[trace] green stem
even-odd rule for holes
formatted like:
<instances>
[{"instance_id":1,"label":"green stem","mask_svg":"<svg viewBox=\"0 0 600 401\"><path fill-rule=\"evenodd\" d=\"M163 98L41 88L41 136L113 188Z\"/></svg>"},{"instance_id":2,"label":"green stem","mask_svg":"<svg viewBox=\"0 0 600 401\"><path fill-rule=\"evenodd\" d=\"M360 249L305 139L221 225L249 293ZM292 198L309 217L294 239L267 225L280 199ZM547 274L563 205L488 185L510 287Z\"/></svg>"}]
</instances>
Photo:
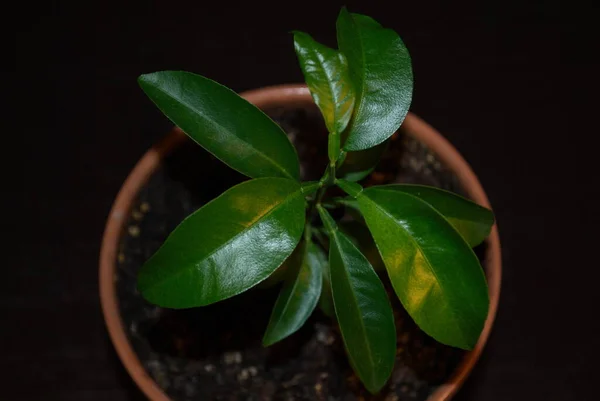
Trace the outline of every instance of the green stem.
<instances>
[{"instance_id":1,"label":"green stem","mask_svg":"<svg viewBox=\"0 0 600 401\"><path fill-rule=\"evenodd\" d=\"M316 229L312 231L313 235L317 240L325 251L328 251L328 245L329 247L328 241L324 238L329 235L323 230L321 229Z\"/></svg>"},{"instance_id":2,"label":"green stem","mask_svg":"<svg viewBox=\"0 0 600 401\"><path fill-rule=\"evenodd\" d=\"M334 162L330 162L329 166L326 169L319 183L319 188L317 194L313 200L309 201L310 203L308 215L307 214L309 222L315 212L316 205L320 204L327 190L330 186L334 185L335 181L336 167Z\"/></svg>"},{"instance_id":3,"label":"green stem","mask_svg":"<svg viewBox=\"0 0 600 401\"><path fill-rule=\"evenodd\" d=\"M331 132L328 137L328 154L330 162L335 164L338 159L340 155L340 135L335 132Z\"/></svg>"},{"instance_id":4,"label":"green stem","mask_svg":"<svg viewBox=\"0 0 600 401\"><path fill-rule=\"evenodd\" d=\"M304 240L307 242L311 239L312 235L312 227L310 223L311 222L307 222L305 227L304 236Z\"/></svg>"}]
</instances>

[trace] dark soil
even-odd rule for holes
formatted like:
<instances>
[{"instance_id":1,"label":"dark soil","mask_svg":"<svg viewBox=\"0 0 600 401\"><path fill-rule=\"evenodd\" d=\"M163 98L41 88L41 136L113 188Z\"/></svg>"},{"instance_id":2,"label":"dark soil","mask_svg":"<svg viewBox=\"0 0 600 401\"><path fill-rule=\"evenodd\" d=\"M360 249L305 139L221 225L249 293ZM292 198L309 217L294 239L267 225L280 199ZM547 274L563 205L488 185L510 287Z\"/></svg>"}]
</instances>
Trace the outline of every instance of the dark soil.
<instances>
[{"instance_id":1,"label":"dark soil","mask_svg":"<svg viewBox=\"0 0 600 401\"><path fill-rule=\"evenodd\" d=\"M300 331L270 348L262 348L261 341L279 287L251 290L239 296L207 307L185 310L167 310L147 304L137 292L135 280L138 269L182 219L229 187L245 178L227 167L196 145L188 142L169 156L141 192L131 213L121 240L116 282L120 312L131 344L145 368L165 392L175 400L400 400L404 401L425 400L433 390L447 379L461 359L463 352L437 343L418 329L390 291L390 298L394 306L398 339L398 347L395 370L387 386L376 397L368 394L350 368L336 325L317 310ZM424 146L400 133L396 135L377 169L364 181L363 185L387 182L421 183L460 192L456 178L444 168ZM303 179L318 179L326 166L327 133L315 108L290 110L276 109L267 111L288 133L296 146L301 160L307 162L302 168ZM483 246L475 250L481 258Z\"/></svg>"}]
</instances>

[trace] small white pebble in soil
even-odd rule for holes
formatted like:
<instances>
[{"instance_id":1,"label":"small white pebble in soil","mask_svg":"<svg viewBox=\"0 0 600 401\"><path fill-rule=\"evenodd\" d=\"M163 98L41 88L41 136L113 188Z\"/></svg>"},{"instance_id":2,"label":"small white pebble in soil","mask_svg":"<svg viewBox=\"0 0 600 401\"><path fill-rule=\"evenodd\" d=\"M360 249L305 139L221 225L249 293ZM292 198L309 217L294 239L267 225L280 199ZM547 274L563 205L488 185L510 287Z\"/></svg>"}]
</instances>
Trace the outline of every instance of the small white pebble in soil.
<instances>
[{"instance_id":1,"label":"small white pebble in soil","mask_svg":"<svg viewBox=\"0 0 600 401\"><path fill-rule=\"evenodd\" d=\"M324 331L318 331L316 336L318 341L322 343L327 345L331 345L334 341L335 340L333 336L331 334Z\"/></svg>"},{"instance_id":2,"label":"small white pebble in soil","mask_svg":"<svg viewBox=\"0 0 600 401\"><path fill-rule=\"evenodd\" d=\"M215 366L211 364L208 364L204 366L204 370L209 373L214 371L215 367Z\"/></svg>"},{"instance_id":3,"label":"small white pebble in soil","mask_svg":"<svg viewBox=\"0 0 600 401\"><path fill-rule=\"evenodd\" d=\"M249 373L247 369L242 369L239 373L237 377L239 381L244 381L248 379L249 377Z\"/></svg>"},{"instance_id":4,"label":"small white pebble in soil","mask_svg":"<svg viewBox=\"0 0 600 401\"><path fill-rule=\"evenodd\" d=\"M129 226L128 229L129 234L133 237L138 237L140 233L140 230L138 226L137 226L131 225L133 226Z\"/></svg>"},{"instance_id":5,"label":"small white pebble in soil","mask_svg":"<svg viewBox=\"0 0 600 401\"><path fill-rule=\"evenodd\" d=\"M248 371L250 374L250 375L254 377L255 376L258 374L258 371L256 367L252 366L251 365L248 369Z\"/></svg>"},{"instance_id":6,"label":"small white pebble in soil","mask_svg":"<svg viewBox=\"0 0 600 401\"><path fill-rule=\"evenodd\" d=\"M320 378L323 380L327 379L329 375L327 372L324 372L320 374Z\"/></svg>"},{"instance_id":7,"label":"small white pebble in soil","mask_svg":"<svg viewBox=\"0 0 600 401\"><path fill-rule=\"evenodd\" d=\"M140 206L140 210L142 213L146 213L150 211L150 207L149 203L145 202L143 202Z\"/></svg>"},{"instance_id":8,"label":"small white pebble in soil","mask_svg":"<svg viewBox=\"0 0 600 401\"><path fill-rule=\"evenodd\" d=\"M240 352L228 352L224 354L224 361L226 364L241 363L242 361L242 356Z\"/></svg>"}]
</instances>

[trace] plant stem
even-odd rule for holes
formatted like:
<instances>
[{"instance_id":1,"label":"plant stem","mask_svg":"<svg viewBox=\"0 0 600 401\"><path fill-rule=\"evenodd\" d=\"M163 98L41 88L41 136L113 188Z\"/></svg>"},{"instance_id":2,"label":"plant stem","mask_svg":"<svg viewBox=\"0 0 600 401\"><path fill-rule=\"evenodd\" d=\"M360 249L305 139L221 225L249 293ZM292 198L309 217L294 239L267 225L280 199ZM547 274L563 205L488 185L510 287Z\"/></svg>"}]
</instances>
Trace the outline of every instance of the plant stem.
<instances>
[{"instance_id":1,"label":"plant stem","mask_svg":"<svg viewBox=\"0 0 600 401\"><path fill-rule=\"evenodd\" d=\"M324 174L321 180L323 184L316 196L316 204L320 204L327 189L334 184L335 180L336 170L336 166L333 160L329 165Z\"/></svg>"},{"instance_id":2,"label":"plant stem","mask_svg":"<svg viewBox=\"0 0 600 401\"><path fill-rule=\"evenodd\" d=\"M329 236L328 235L324 230L320 229L314 229L312 233L313 235L317 240L320 244L324 250L328 251L328 241L324 238Z\"/></svg>"},{"instance_id":3,"label":"plant stem","mask_svg":"<svg viewBox=\"0 0 600 401\"><path fill-rule=\"evenodd\" d=\"M316 209L316 205L320 204L328 188L334 184L335 180L336 169L335 162L330 162L323 175L319 182L320 187L316 195L312 201L310 201L308 216L309 222L314 214Z\"/></svg>"},{"instance_id":4,"label":"plant stem","mask_svg":"<svg viewBox=\"0 0 600 401\"><path fill-rule=\"evenodd\" d=\"M312 235L312 227L310 223L311 222L308 222L305 227L304 236L304 240L307 242L311 239Z\"/></svg>"}]
</instances>

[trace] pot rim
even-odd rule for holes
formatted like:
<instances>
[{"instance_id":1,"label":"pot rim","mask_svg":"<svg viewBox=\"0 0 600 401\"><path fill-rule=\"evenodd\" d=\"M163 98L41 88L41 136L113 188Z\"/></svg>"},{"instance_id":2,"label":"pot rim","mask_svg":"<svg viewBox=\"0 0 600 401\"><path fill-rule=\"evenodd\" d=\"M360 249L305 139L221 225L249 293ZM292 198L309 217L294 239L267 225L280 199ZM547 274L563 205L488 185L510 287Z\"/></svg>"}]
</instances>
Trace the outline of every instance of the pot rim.
<instances>
[{"instance_id":1,"label":"pot rim","mask_svg":"<svg viewBox=\"0 0 600 401\"><path fill-rule=\"evenodd\" d=\"M144 369L127 338L123 323L120 318L116 291L114 283L118 248L124 225L139 191L146 183L159 166L164 156L179 145L185 138L185 134L175 127L169 135L148 150L131 171L120 190L114 202L107 220L102 242L100 256L99 285L101 304L105 321L110 337L119 357L129 374L147 397L154 401L172 401L168 397ZM501 284L501 249L497 225L495 223L487 240L486 256L484 263L489 290L490 303L488 316L481 335L474 349L467 352L448 380L432 393L427 401L449 401L465 381L478 359L489 337L497 311ZM469 165L456 149L437 131L418 117L409 112L402 126L403 130L409 135L425 144L456 176L469 197L478 203L491 209L489 201L479 181ZM300 84L289 84L273 86L247 91L240 95L260 108L278 105L313 102L306 85Z\"/></svg>"}]
</instances>

